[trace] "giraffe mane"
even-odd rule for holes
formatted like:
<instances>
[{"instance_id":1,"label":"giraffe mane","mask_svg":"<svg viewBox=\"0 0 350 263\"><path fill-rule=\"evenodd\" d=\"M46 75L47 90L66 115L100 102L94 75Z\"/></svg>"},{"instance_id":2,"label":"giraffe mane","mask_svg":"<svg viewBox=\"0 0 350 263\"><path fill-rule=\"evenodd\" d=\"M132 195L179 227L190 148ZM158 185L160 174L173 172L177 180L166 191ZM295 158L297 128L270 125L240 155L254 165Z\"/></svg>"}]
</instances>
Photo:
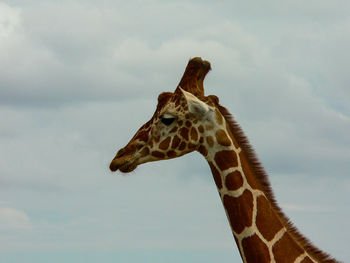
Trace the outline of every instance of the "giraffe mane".
<instances>
[{"instance_id":1,"label":"giraffe mane","mask_svg":"<svg viewBox=\"0 0 350 263\"><path fill-rule=\"evenodd\" d=\"M250 144L248 139L245 135L242 129L228 110L223 106L218 103L215 103L217 108L224 117L232 133L239 144L246 157L249 164L256 178L261 185L267 198L271 203L274 209L278 215L281 219L283 224L288 230L291 235L307 252L311 256L315 259L321 262L330 263L339 262L328 254L315 247L309 239L302 235L299 231L285 214L279 206L274 196L272 188L267 174L261 163L260 163L254 150Z\"/></svg>"}]
</instances>

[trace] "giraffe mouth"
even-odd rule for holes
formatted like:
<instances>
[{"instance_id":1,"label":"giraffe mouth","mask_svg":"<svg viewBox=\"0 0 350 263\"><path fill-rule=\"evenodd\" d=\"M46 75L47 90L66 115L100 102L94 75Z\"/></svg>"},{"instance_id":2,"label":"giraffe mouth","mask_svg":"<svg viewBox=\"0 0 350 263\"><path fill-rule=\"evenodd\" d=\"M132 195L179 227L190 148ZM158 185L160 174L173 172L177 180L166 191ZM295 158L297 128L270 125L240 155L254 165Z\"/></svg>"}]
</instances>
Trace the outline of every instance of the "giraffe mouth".
<instances>
[{"instance_id":1,"label":"giraffe mouth","mask_svg":"<svg viewBox=\"0 0 350 263\"><path fill-rule=\"evenodd\" d=\"M129 159L131 159L130 157L132 156L124 156L120 158L117 157L112 160L109 167L112 172L114 172L118 170L124 173L128 173L131 172L136 169L137 165L137 164Z\"/></svg>"},{"instance_id":2,"label":"giraffe mouth","mask_svg":"<svg viewBox=\"0 0 350 263\"><path fill-rule=\"evenodd\" d=\"M126 164L119 167L119 171L121 171L123 173L129 173L135 170L137 166L136 164L132 163L128 164Z\"/></svg>"}]
</instances>

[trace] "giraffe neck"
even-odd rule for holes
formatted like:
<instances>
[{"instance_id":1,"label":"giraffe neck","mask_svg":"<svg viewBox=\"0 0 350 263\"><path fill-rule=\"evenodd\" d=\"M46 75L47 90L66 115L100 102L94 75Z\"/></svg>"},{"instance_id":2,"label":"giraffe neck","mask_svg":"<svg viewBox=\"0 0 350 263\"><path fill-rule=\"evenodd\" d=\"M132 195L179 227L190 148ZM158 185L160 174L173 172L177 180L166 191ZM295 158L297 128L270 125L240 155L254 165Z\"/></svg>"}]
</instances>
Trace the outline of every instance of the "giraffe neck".
<instances>
[{"instance_id":1,"label":"giraffe neck","mask_svg":"<svg viewBox=\"0 0 350 263\"><path fill-rule=\"evenodd\" d=\"M258 163L256 159L252 158L252 153L241 130L238 135L233 132L231 126L227 124L226 117L216 131L214 131L215 136L206 137L209 145L205 154L204 154L209 164L238 248L244 262L292 262L296 263L319 262L336 262L327 258L327 255L312 246L291 224L281 211L274 200L272 192L267 178L263 170Z\"/></svg>"}]
</instances>

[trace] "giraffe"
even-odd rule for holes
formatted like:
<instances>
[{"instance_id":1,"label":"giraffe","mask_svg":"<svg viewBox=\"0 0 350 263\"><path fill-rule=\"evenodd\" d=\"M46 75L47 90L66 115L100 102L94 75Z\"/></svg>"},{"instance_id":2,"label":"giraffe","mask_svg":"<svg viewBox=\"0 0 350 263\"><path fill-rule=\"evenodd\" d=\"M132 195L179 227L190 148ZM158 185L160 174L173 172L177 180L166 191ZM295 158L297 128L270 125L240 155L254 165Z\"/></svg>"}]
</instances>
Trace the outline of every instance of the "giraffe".
<instances>
[{"instance_id":1,"label":"giraffe","mask_svg":"<svg viewBox=\"0 0 350 263\"><path fill-rule=\"evenodd\" d=\"M152 118L141 127L127 145L118 151L110 166L111 171L119 170L124 173L129 173L142 163L179 157L190 152L197 151L207 160L221 199L237 246L243 261L248 263L283 262L289 263L338 262L327 254L312 245L293 225L279 207L274 197L267 175L240 127L226 108L220 105L218 97L214 95L204 96L203 80L211 68L210 62L195 57L189 61L182 78L174 92L164 92L159 95L156 110Z\"/></svg>"}]
</instances>

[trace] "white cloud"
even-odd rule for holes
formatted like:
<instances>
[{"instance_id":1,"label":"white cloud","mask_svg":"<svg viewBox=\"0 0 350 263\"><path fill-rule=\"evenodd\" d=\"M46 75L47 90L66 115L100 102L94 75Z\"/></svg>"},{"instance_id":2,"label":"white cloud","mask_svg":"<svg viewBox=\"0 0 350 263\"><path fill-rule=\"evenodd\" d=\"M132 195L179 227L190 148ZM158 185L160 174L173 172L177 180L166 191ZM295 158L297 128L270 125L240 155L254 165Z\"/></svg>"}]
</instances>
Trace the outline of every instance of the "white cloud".
<instances>
[{"instance_id":1,"label":"white cloud","mask_svg":"<svg viewBox=\"0 0 350 263\"><path fill-rule=\"evenodd\" d=\"M14 230L18 231L21 230L21 231L30 229L31 225L30 219L29 219L28 215L24 212L13 208L7 207L0 207L0 226L1 230L6 232L9 231Z\"/></svg>"},{"instance_id":2,"label":"white cloud","mask_svg":"<svg viewBox=\"0 0 350 263\"><path fill-rule=\"evenodd\" d=\"M0 2L0 39L2 40L12 34L20 24L20 13L18 9L17 8L13 8L9 6L4 3Z\"/></svg>"}]
</instances>

